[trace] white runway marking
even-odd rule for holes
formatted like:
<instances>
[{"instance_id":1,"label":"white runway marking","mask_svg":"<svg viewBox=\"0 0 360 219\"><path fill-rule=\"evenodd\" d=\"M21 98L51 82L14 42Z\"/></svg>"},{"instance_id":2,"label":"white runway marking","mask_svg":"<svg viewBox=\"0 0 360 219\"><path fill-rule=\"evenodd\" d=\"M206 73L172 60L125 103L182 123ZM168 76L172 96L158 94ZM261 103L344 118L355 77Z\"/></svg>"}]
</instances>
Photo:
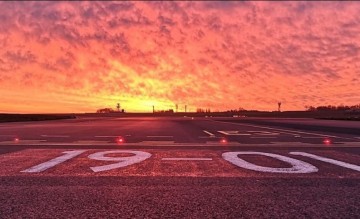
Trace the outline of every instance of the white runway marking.
<instances>
[{"instance_id":1,"label":"white runway marking","mask_svg":"<svg viewBox=\"0 0 360 219\"><path fill-rule=\"evenodd\" d=\"M239 133L239 131L217 131L220 133L225 135L229 135L242 136L248 136L252 134L244 133Z\"/></svg>"},{"instance_id":2,"label":"white runway marking","mask_svg":"<svg viewBox=\"0 0 360 219\"><path fill-rule=\"evenodd\" d=\"M210 161L213 159L211 158L162 158L162 160L175 161Z\"/></svg>"},{"instance_id":3,"label":"white runway marking","mask_svg":"<svg viewBox=\"0 0 360 219\"><path fill-rule=\"evenodd\" d=\"M25 170L24 170L20 172L28 173L32 173L41 172L46 170L57 165L75 157L81 154L87 150L76 150L74 151L68 151L62 152L65 154L61 156L53 159L44 163L37 165Z\"/></svg>"},{"instance_id":4,"label":"white runway marking","mask_svg":"<svg viewBox=\"0 0 360 219\"><path fill-rule=\"evenodd\" d=\"M173 145L176 143L173 141L143 141L139 143L136 144L139 144L153 146L155 144L163 145L166 144Z\"/></svg>"},{"instance_id":5,"label":"white runway marking","mask_svg":"<svg viewBox=\"0 0 360 219\"><path fill-rule=\"evenodd\" d=\"M310 137L303 137L301 138L308 139L322 139L325 137L316 136L312 136Z\"/></svg>"},{"instance_id":6,"label":"white runway marking","mask_svg":"<svg viewBox=\"0 0 360 219\"><path fill-rule=\"evenodd\" d=\"M139 163L151 157L151 154L147 152L140 151L122 150L115 150L111 151L99 152L89 155L88 158L96 160L105 161L116 161L119 163L115 163L107 165L93 167L89 167L95 172L100 172L118 168L125 167L132 164ZM122 157L107 157L103 155L109 154L113 154L115 153L121 153L119 154L128 153L135 154L134 156Z\"/></svg>"},{"instance_id":7,"label":"white runway marking","mask_svg":"<svg viewBox=\"0 0 360 219\"><path fill-rule=\"evenodd\" d=\"M145 137L152 138L173 138L173 136L147 136Z\"/></svg>"},{"instance_id":8,"label":"white runway marking","mask_svg":"<svg viewBox=\"0 0 360 219\"><path fill-rule=\"evenodd\" d=\"M96 138L115 138L120 136L93 136Z\"/></svg>"},{"instance_id":9,"label":"white runway marking","mask_svg":"<svg viewBox=\"0 0 360 219\"><path fill-rule=\"evenodd\" d=\"M214 139L221 138L223 137L209 136L200 136L197 138L206 138L207 139L211 138Z\"/></svg>"},{"instance_id":10,"label":"white runway marking","mask_svg":"<svg viewBox=\"0 0 360 219\"><path fill-rule=\"evenodd\" d=\"M278 137L274 137L268 136L269 137L262 136L258 136L256 137L251 137L249 138L254 138L265 139L270 138L273 139Z\"/></svg>"},{"instance_id":11,"label":"white runway marking","mask_svg":"<svg viewBox=\"0 0 360 219\"><path fill-rule=\"evenodd\" d=\"M307 132L301 131L288 130L286 129L272 128L264 126L251 125L247 124L242 124L229 122L217 121L213 120L214 122L227 123L236 125L252 127L265 129L274 130L278 132L281 133L283 132L279 132L280 131L285 131L283 133L288 132L287 134L291 134L294 135L294 133L298 133L296 135L300 134L304 134L320 136L327 137L338 138L350 140L353 140L353 138L340 137L338 136L329 135L314 133Z\"/></svg>"},{"instance_id":12,"label":"white runway marking","mask_svg":"<svg viewBox=\"0 0 360 219\"><path fill-rule=\"evenodd\" d=\"M279 133L275 132L261 131L247 131L247 132L257 135L269 136L270 135L279 135Z\"/></svg>"},{"instance_id":13,"label":"white runway marking","mask_svg":"<svg viewBox=\"0 0 360 219\"><path fill-rule=\"evenodd\" d=\"M68 138L71 136L65 135L41 135L41 137L57 138Z\"/></svg>"},{"instance_id":14,"label":"white runway marking","mask_svg":"<svg viewBox=\"0 0 360 219\"><path fill-rule=\"evenodd\" d=\"M210 137L214 137L216 136L212 133L208 131L204 130L202 131L204 132L210 136Z\"/></svg>"},{"instance_id":15,"label":"white runway marking","mask_svg":"<svg viewBox=\"0 0 360 219\"><path fill-rule=\"evenodd\" d=\"M261 172L280 173L309 173L318 172L318 168L308 163L299 160L284 156L276 154L259 152L226 152L222 154L223 159L239 167L247 169ZM259 155L271 157L290 164L293 167L289 168L276 168L260 166L246 161L238 157L238 155Z\"/></svg>"},{"instance_id":16,"label":"white runway marking","mask_svg":"<svg viewBox=\"0 0 360 219\"><path fill-rule=\"evenodd\" d=\"M352 164L351 164L344 162L333 159L328 158L319 156L313 154L302 152L290 152L290 154L294 155L298 155L308 157L317 160L332 164L346 168L358 171L360 172L360 166Z\"/></svg>"},{"instance_id":17,"label":"white runway marking","mask_svg":"<svg viewBox=\"0 0 360 219\"><path fill-rule=\"evenodd\" d=\"M103 141L89 140L78 140L80 141L75 141L72 143L77 144L87 144L92 145L101 144L105 144L109 143L107 141ZM68 144L70 144L69 142Z\"/></svg>"}]
</instances>

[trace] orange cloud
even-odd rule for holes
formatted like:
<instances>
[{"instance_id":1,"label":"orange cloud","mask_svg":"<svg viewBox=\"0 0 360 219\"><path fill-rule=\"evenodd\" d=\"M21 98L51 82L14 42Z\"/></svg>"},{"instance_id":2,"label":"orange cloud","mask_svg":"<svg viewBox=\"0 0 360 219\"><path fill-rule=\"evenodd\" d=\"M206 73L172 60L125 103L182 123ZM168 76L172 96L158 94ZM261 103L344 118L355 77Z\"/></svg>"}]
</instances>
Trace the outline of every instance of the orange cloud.
<instances>
[{"instance_id":1,"label":"orange cloud","mask_svg":"<svg viewBox=\"0 0 360 219\"><path fill-rule=\"evenodd\" d=\"M278 101L282 101L284 110L304 109L304 105L358 104L360 100L358 93L359 76L360 22L358 12L360 5L353 2L212 2L1 2L0 27L0 112L94 112L97 108L112 107L118 102L129 111L151 111L154 104L159 109L174 108L174 104L187 105L191 110L199 107L221 110L238 108L268 110L276 109Z\"/></svg>"}]
</instances>

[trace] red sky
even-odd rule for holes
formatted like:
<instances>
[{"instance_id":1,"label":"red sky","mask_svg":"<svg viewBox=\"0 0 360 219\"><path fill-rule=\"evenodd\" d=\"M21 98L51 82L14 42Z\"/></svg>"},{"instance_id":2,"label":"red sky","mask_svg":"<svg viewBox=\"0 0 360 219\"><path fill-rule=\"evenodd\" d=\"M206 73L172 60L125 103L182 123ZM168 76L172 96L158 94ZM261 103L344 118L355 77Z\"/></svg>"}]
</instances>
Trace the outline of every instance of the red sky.
<instances>
[{"instance_id":1,"label":"red sky","mask_svg":"<svg viewBox=\"0 0 360 219\"><path fill-rule=\"evenodd\" d=\"M360 103L360 2L185 2L93 2L40 2L0 2L0 112L42 113L47 112L93 112L99 108L110 107L115 108L117 101L128 111L152 111L152 104L158 109L170 109L177 103L182 110L186 104L191 111L198 107L214 110L239 109L277 110L277 101L282 101L282 110L303 110L305 105L354 105Z\"/></svg>"}]
</instances>

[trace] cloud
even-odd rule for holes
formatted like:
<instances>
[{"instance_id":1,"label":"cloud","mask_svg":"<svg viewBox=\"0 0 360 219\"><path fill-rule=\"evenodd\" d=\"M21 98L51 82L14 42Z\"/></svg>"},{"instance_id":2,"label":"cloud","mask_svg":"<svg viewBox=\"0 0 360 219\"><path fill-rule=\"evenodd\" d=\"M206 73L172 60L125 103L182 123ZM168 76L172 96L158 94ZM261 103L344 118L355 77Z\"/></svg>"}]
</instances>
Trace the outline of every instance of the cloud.
<instances>
[{"instance_id":1,"label":"cloud","mask_svg":"<svg viewBox=\"0 0 360 219\"><path fill-rule=\"evenodd\" d=\"M304 109L304 105L331 104L358 104L360 98L356 93L359 74L360 19L358 15L359 5L352 2L247 2L159 2L1 2L0 27L0 92L5 93L12 87L19 88L26 86L27 92L18 93L17 99L34 92L33 98L39 98L48 95L68 100L72 98L89 103L88 111L93 111L98 107L114 105L114 101L120 99L128 104L127 110L147 110L150 102L166 107L176 103L219 110L242 107L249 109L274 110L278 101L282 101L284 109ZM84 106L78 106L69 100L69 104L63 109L84 110Z\"/></svg>"}]
</instances>

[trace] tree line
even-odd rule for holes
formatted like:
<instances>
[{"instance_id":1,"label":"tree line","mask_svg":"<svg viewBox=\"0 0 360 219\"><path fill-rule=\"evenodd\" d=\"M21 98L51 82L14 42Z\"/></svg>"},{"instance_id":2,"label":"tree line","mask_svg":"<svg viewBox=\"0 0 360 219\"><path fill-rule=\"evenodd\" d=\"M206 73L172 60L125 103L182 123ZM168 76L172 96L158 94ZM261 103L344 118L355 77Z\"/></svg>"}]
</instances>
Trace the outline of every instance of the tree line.
<instances>
[{"instance_id":1,"label":"tree line","mask_svg":"<svg viewBox=\"0 0 360 219\"><path fill-rule=\"evenodd\" d=\"M348 106L343 105L333 106L335 105L319 106L316 107L312 106L305 106L307 112L308 111L356 111L360 110L360 104L356 104L358 105Z\"/></svg>"}]
</instances>

